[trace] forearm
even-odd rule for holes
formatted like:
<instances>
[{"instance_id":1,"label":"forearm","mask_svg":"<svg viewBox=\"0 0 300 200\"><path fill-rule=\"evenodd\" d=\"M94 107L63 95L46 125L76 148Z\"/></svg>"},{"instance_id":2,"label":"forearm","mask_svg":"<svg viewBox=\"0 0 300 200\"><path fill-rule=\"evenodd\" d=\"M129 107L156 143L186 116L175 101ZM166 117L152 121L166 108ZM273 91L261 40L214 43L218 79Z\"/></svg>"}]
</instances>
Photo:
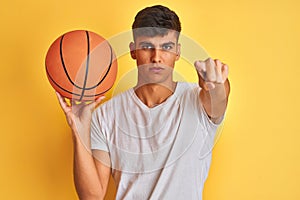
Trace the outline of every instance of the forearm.
<instances>
[{"instance_id":1,"label":"forearm","mask_svg":"<svg viewBox=\"0 0 300 200\"><path fill-rule=\"evenodd\" d=\"M204 108L207 113L212 120L217 123L219 119L223 116L226 110L227 106L228 99L230 91L230 86L228 78L224 83L225 84L216 84L215 88L211 90L206 90L202 89L200 93L200 98Z\"/></svg>"},{"instance_id":2,"label":"forearm","mask_svg":"<svg viewBox=\"0 0 300 200\"><path fill-rule=\"evenodd\" d=\"M95 199L96 200L103 199L106 191L104 190L98 177L97 171L93 157L89 150L86 147L78 136L74 136L73 138L74 148L74 168L73 166L74 174L74 181L76 189L78 195L81 200L91 200Z\"/></svg>"}]
</instances>

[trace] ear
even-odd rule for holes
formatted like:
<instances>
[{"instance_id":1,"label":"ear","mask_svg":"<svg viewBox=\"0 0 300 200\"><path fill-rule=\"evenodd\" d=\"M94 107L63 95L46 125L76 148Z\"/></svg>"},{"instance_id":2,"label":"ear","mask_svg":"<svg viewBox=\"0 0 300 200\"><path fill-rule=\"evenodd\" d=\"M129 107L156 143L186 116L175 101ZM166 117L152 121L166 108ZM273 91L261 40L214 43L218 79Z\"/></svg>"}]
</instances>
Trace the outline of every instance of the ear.
<instances>
[{"instance_id":1,"label":"ear","mask_svg":"<svg viewBox=\"0 0 300 200\"><path fill-rule=\"evenodd\" d=\"M181 53L181 44L178 43L177 45L176 56L176 61L178 61L180 57Z\"/></svg>"},{"instance_id":2,"label":"ear","mask_svg":"<svg viewBox=\"0 0 300 200\"><path fill-rule=\"evenodd\" d=\"M130 50L130 52L132 59L136 59L136 55L135 44L134 42L130 42L129 46Z\"/></svg>"}]
</instances>

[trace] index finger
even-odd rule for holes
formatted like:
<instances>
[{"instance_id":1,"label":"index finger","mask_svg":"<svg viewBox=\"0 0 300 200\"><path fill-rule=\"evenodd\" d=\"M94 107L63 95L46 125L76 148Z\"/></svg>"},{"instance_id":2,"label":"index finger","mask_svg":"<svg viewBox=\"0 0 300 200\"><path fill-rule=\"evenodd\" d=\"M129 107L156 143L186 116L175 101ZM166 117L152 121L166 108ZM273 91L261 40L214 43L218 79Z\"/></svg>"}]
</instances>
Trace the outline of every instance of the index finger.
<instances>
[{"instance_id":1,"label":"index finger","mask_svg":"<svg viewBox=\"0 0 300 200\"><path fill-rule=\"evenodd\" d=\"M56 95L58 99L59 103L61 107L64 111L65 112L67 112L68 108L69 109L67 104L61 95L57 92L56 91Z\"/></svg>"}]
</instances>

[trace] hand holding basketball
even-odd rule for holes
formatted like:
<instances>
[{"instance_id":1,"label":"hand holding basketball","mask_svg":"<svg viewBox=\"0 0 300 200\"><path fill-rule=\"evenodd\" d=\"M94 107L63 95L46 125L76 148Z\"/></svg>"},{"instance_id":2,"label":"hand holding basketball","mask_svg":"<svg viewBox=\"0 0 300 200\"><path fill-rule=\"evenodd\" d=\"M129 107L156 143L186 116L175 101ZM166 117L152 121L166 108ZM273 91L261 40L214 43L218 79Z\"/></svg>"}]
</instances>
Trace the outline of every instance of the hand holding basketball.
<instances>
[{"instance_id":1,"label":"hand holding basketball","mask_svg":"<svg viewBox=\"0 0 300 200\"><path fill-rule=\"evenodd\" d=\"M214 89L217 85L222 84L224 84L228 77L228 66L217 59L215 60L209 58L204 61L195 61L194 65L198 73L200 87L207 91Z\"/></svg>"},{"instance_id":2,"label":"hand holding basketball","mask_svg":"<svg viewBox=\"0 0 300 200\"><path fill-rule=\"evenodd\" d=\"M89 136L91 119L93 110L98 106L105 97L104 96L100 97L94 101L89 103L82 102L80 103L72 102L70 106L68 104L61 95L57 92L56 93L57 97L60 105L63 110L66 117L67 121L73 132L75 137L80 136L80 139L82 139L84 144L89 148L90 140Z\"/></svg>"}]
</instances>

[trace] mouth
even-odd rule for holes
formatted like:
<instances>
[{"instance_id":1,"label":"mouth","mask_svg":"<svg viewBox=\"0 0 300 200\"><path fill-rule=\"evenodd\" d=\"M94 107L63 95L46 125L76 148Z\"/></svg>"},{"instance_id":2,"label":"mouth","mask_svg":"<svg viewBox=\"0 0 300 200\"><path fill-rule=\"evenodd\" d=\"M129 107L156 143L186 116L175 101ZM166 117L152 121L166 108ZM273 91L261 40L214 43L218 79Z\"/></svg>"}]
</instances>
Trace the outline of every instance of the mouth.
<instances>
[{"instance_id":1,"label":"mouth","mask_svg":"<svg viewBox=\"0 0 300 200\"><path fill-rule=\"evenodd\" d=\"M150 71L154 73L158 73L164 70L164 68L162 67L150 67L149 70Z\"/></svg>"}]
</instances>

